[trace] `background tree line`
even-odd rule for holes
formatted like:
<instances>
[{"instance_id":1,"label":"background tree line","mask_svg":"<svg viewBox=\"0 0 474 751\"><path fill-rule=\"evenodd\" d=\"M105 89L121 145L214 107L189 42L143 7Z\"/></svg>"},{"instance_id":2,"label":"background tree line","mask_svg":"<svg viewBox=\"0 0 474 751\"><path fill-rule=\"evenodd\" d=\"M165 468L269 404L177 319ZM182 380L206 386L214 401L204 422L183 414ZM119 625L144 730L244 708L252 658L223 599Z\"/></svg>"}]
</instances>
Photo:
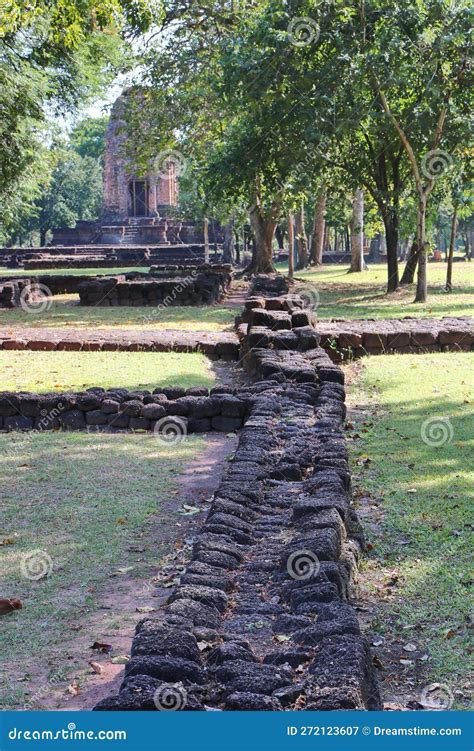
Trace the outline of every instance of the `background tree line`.
<instances>
[{"instance_id":1,"label":"background tree line","mask_svg":"<svg viewBox=\"0 0 474 751\"><path fill-rule=\"evenodd\" d=\"M427 257L441 237L448 255L459 232L469 247L472 148L470 144L472 5L461 0L288 0L284 5L278 0L173 0L84 4L61 2L10 3L0 29L1 43L0 74L4 81L3 166L0 176L3 236L20 238L26 227L36 226L43 234L47 224L90 217L100 202L97 157L78 151L74 143L45 148L45 130L53 111L68 111L100 94L118 71L136 70L141 96L129 98L128 125L134 150L146 169L159 154L171 153L180 173L183 209L189 217L218 219L227 227L226 253L232 254L235 240L249 222L253 240L248 272L274 270L274 248L284 230L297 247L295 268L320 263L323 245L334 232L334 242L351 249L353 272L363 269L363 234L382 232L387 261L387 291L417 279L416 301L427 299ZM401 279L398 268L401 248L409 259ZM139 35L146 43L139 48L131 42ZM22 218L32 202L33 219ZM74 176L71 192L60 189ZM144 102L149 128L142 128Z\"/></svg>"}]
</instances>

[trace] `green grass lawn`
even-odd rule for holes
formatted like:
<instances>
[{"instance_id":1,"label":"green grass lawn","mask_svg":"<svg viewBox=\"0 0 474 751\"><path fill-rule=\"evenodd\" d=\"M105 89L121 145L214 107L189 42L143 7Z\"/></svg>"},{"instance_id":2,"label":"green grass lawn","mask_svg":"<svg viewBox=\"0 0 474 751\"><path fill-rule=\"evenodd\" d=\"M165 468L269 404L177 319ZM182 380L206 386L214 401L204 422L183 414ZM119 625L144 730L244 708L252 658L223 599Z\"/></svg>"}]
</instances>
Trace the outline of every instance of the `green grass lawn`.
<instances>
[{"instance_id":1,"label":"green grass lawn","mask_svg":"<svg viewBox=\"0 0 474 751\"><path fill-rule=\"evenodd\" d=\"M317 308L317 313L320 318L393 318L406 316L417 317L434 317L472 315L474 299L474 263L460 262L453 265L453 292L447 294L444 290L446 267L446 263L429 263L428 268L428 299L426 304L414 303L415 285L404 287L394 293L386 294L387 269L385 265L374 265L364 272L347 274L347 266L335 265L325 265L316 269L296 272L296 278L312 288L319 294L320 303ZM403 270L404 264L400 264L400 276ZM279 269L283 272L287 269L281 265Z\"/></svg>"},{"instance_id":2,"label":"green grass lawn","mask_svg":"<svg viewBox=\"0 0 474 751\"><path fill-rule=\"evenodd\" d=\"M213 386L214 378L208 358L198 353L109 352L23 351L0 351L0 391L30 391L42 393L71 390L81 390L94 386L107 388L116 387L153 390L156 386Z\"/></svg>"},{"instance_id":3,"label":"green grass lawn","mask_svg":"<svg viewBox=\"0 0 474 751\"><path fill-rule=\"evenodd\" d=\"M201 438L189 437L180 445L167 446L152 436L79 434L0 434L0 494L2 511L0 529L0 593L2 598L20 598L23 609L1 616L0 703L3 709L42 708L56 690L63 703L68 683L80 684L82 675L92 672L87 662L105 658L90 649L95 641L106 643L131 626L127 619L139 604L154 591L152 579L162 557L171 553L178 533L176 527L183 519L178 507L173 510L170 505L183 466L205 448ZM113 590L116 596L112 607L109 599Z\"/></svg>"},{"instance_id":4,"label":"green grass lawn","mask_svg":"<svg viewBox=\"0 0 474 751\"><path fill-rule=\"evenodd\" d=\"M213 306L197 306L169 307L161 310L151 307L95 307L79 306L77 295L60 295L53 298L52 306L43 312L28 312L21 309L0 309L0 326L11 326L24 325L30 327L47 328L60 327L112 329L118 327L137 330L155 330L220 331L232 329L233 321L237 311L217 305Z\"/></svg>"},{"instance_id":5,"label":"green grass lawn","mask_svg":"<svg viewBox=\"0 0 474 751\"><path fill-rule=\"evenodd\" d=\"M377 600L377 612L371 628L385 636L396 665L390 664L390 655L381 656L386 668L381 678L390 682L391 672L402 669L406 679L416 687L435 682L449 685L459 706L466 706L463 691L467 679L468 665L472 575L472 530L474 422L472 417L474 357L471 353L419 355L398 355L368 358L347 368L350 380L355 382L349 393L353 411L352 454L355 485L368 540L374 547L360 577L368 595ZM431 443L439 441L440 445L427 445L422 436ZM404 650L406 642L417 648ZM431 429L427 420L438 421ZM444 434L448 440L441 444Z\"/></svg>"},{"instance_id":6,"label":"green grass lawn","mask_svg":"<svg viewBox=\"0 0 474 751\"><path fill-rule=\"evenodd\" d=\"M11 269L0 266L0 277L4 276L21 277L34 275L39 276L49 275L54 276L59 276L68 275L72 276L93 275L115 275L138 271L144 273L148 273L149 267L140 266L130 267L100 268L73 268L51 269Z\"/></svg>"}]
</instances>

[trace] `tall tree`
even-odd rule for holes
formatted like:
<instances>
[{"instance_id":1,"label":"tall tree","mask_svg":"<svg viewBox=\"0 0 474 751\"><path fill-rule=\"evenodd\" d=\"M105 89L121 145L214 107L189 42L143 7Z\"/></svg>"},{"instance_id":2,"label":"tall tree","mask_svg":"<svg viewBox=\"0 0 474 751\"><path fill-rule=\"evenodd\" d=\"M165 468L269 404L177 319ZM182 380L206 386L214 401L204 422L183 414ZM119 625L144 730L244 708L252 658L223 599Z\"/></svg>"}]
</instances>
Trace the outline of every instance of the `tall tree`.
<instances>
[{"instance_id":1,"label":"tall tree","mask_svg":"<svg viewBox=\"0 0 474 751\"><path fill-rule=\"evenodd\" d=\"M39 145L42 133L48 118L73 109L103 89L126 63L124 38L135 31L144 31L149 27L155 15L154 5L146 0L84 0L80 3L69 0L11 0L1 4L0 29L0 198L11 197L20 185L24 171L32 167L40 150Z\"/></svg>"},{"instance_id":2,"label":"tall tree","mask_svg":"<svg viewBox=\"0 0 474 751\"><path fill-rule=\"evenodd\" d=\"M313 265L318 266L322 264L323 247L325 231L325 221L326 201L327 195L326 188L321 189L321 190L316 203L314 217L313 229L311 237L310 258L310 264Z\"/></svg>"},{"instance_id":3,"label":"tall tree","mask_svg":"<svg viewBox=\"0 0 474 751\"><path fill-rule=\"evenodd\" d=\"M351 230L351 263L349 272L359 272L365 270L366 266L364 258L364 195L362 189L358 188L354 193L352 207Z\"/></svg>"}]
</instances>

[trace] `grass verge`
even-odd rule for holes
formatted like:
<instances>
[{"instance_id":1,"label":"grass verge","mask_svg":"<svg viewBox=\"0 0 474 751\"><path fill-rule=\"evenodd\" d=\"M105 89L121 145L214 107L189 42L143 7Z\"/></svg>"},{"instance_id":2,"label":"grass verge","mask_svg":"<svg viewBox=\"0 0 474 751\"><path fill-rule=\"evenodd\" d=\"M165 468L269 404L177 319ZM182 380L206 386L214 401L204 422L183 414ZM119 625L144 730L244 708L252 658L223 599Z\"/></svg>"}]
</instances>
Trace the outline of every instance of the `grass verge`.
<instances>
[{"instance_id":1,"label":"grass verge","mask_svg":"<svg viewBox=\"0 0 474 751\"><path fill-rule=\"evenodd\" d=\"M25 350L21 351L0 351L0 391L29 391L41 393L71 390L81 390L94 386L109 388L118 386L132 390L137 389L153 389L158 386L204 386L209 387L213 385L214 379L208 358L198 353L78 352L56 351L46 352Z\"/></svg>"},{"instance_id":2,"label":"grass verge","mask_svg":"<svg viewBox=\"0 0 474 751\"><path fill-rule=\"evenodd\" d=\"M3 709L41 708L56 689L63 694L72 676L80 674L94 658L91 646L95 641L106 642L107 636L123 627L127 607L120 598L113 609L106 606L110 590L118 591L133 579L132 592L137 598L155 573L161 558L173 549L177 523L183 518L170 502L183 466L206 446L202 438L190 437L180 445L166 446L154 437L139 435L92 435L71 433L48 435L0 435L0 491L2 510L0 533L0 590L2 598L20 598L23 608L1 617L0 703ZM74 679L73 690L81 690Z\"/></svg>"},{"instance_id":3,"label":"grass verge","mask_svg":"<svg viewBox=\"0 0 474 751\"><path fill-rule=\"evenodd\" d=\"M113 275L123 274L133 272L139 272L147 274L149 270L148 266L137 266L133 267L97 268L73 268L39 269L11 269L4 267L0 267L0 277L10 277L49 276L90 276Z\"/></svg>"},{"instance_id":4,"label":"grass verge","mask_svg":"<svg viewBox=\"0 0 474 751\"><path fill-rule=\"evenodd\" d=\"M414 317L437 317L471 315L474 299L474 263L460 262L454 265L453 274L454 290L450 293L445 293L446 263L429 263L428 268L428 299L426 304L414 303L415 285L404 287L391 294L386 294L387 271L385 265L374 265L364 272L348 274L346 266L334 265L323 266L315 269L296 272L296 278L317 291L319 296L319 304L316 311L320 318L345 318L349 319ZM400 264L400 276L403 270L404 264Z\"/></svg>"},{"instance_id":5,"label":"grass verge","mask_svg":"<svg viewBox=\"0 0 474 751\"><path fill-rule=\"evenodd\" d=\"M374 606L370 630L381 636L375 643L384 668L380 674L386 697L402 694L419 696L423 686L434 682L449 685L457 707L465 709L467 698L469 631L472 626L469 597L472 585L472 491L474 476L472 461L473 438L472 395L474 356L469 353L454 354L398 355L369 358L349 366L351 421L348 433L351 443L356 498L372 549L362 575L363 594Z\"/></svg>"},{"instance_id":6,"label":"grass verge","mask_svg":"<svg viewBox=\"0 0 474 751\"><path fill-rule=\"evenodd\" d=\"M236 311L222 306L172 306L161 309L151 307L93 307L79 306L78 295L61 295L53 297L50 309L41 312L28 312L21 309L0 309L0 326L22 326L45 328L63 327L112 329L119 327L129 329L154 331L168 330L207 331L220 331L232 329Z\"/></svg>"}]
</instances>

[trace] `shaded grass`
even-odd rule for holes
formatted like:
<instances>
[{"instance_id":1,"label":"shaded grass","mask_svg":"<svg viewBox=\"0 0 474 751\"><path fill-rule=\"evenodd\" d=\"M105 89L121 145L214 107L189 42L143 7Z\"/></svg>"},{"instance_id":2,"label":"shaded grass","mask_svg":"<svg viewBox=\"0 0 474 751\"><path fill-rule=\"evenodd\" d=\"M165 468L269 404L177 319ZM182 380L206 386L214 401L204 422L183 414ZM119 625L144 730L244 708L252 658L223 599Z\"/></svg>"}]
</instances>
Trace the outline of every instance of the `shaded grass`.
<instances>
[{"instance_id":1,"label":"shaded grass","mask_svg":"<svg viewBox=\"0 0 474 751\"><path fill-rule=\"evenodd\" d=\"M0 391L31 391L41 393L71 390L81 390L94 386L107 388L116 387L153 390L156 386L181 386L186 388L193 386L213 386L214 379L209 360L204 355L197 353L114 352L20 351L0 351Z\"/></svg>"},{"instance_id":2,"label":"shaded grass","mask_svg":"<svg viewBox=\"0 0 474 751\"><path fill-rule=\"evenodd\" d=\"M459 354L397 355L365 359L348 370L359 374L359 381L350 394L356 431L353 452L354 476L359 488L355 496L370 493L381 513L380 524L369 532L373 548L362 579L378 578L388 569L398 584L391 589L385 587L373 628L387 634L389 642L414 642L418 651L403 655L402 645L398 655L414 662L405 669L411 675L423 669L424 680L448 684L453 692L465 683L468 670L466 658L469 642L470 610L470 588L472 584L472 492L474 476L472 461L473 437L472 396L474 356L468 352ZM431 437L426 419L447 418L436 424L446 431L448 441L438 446L428 445L421 436ZM369 520L377 513L371 509Z\"/></svg>"},{"instance_id":3,"label":"shaded grass","mask_svg":"<svg viewBox=\"0 0 474 751\"><path fill-rule=\"evenodd\" d=\"M460 262L453 265L453 292L447 294L444 290L446 274L446 263L429 263L428 268L428 300L426 304L414 303L415 285L401 288L396 293L386 294L387 271L385 265L374 265L364 272L348 274L346 266L336 265L325 265L320 268L296 272L296 278L311 286L318 292L320 301L317 310L318 318L396 318L405 316L418 317L435 317L471 315L474 301L474 263ZM403 272L404 264L400 264L400 276Z\"/></svg>"},{"instance_id":4,"label":"shaded grass","mask_svg":"<svg viewBox=\"0 0 474 751\"><path fill-rule=\"evenodd\" d=\"M72 276L93 275L112 275L123 274L131 272L136 272L148 273L150 267L140 266L133 267L97 268L79 268L45 269L11 269L4 267L0 267L0 276L22 277L51 275L52 276L59 276L68 275Z\"/></svg>"},{"instance_id":5,"label":"shaded grass","mask_svg":"<svg viewBox=\"0 0 474 751\"><path fill-rule=\"evenodd\" d=\"M156 330L221 331L231 328L237 311L221 306L179 306L160 309L151 307L96 307L79 306L78 295L60 295L54 296L50 309L43 312L27 312L20 309L0 309L0 326L11 326L24 325L30 327L68 327L112 329L118 327L151 331Z\"/></svg>"},{"instance_id":6,"label":"shaded grass","mask_svg":"<svg viewBox=\"0 0 474 751\"><path fill-rule=\"evenodd\" d=\"M151 435L19 434L0 435L0 501L2 509L0 540L11 539L13 543L0 546L0 589L2 597L22 599L23 609L1 618L0 704L4 708L21 708L36 696L34 703L38 705L74 670L83 670L91 656L90 646L95 640L104 641L104 633L94 633L93 622L102 601L112 587L117 587L124 576L140 581L154 574L160 558L169 551L176 536L177 512L162 509L177 486L177 479L185 464L205 447L202 438L190 437L180 445L167 446ZM35 557L48 570L48 560L53 561L50 573L37 581L27 579L21 569L22 555L41 550ZM159 535L153 534L148 540L146 531L158 512L160 516Z\"/></svg>"}]
</instances>

